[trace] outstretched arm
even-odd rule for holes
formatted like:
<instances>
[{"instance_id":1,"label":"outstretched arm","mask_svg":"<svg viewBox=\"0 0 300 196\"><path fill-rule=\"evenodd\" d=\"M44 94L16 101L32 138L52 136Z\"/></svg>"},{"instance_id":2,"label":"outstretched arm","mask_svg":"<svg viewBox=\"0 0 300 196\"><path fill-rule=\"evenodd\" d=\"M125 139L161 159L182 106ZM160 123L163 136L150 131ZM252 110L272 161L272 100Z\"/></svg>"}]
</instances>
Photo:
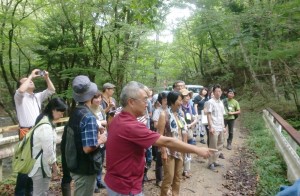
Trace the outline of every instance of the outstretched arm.
<instances>
[{"instance_id":1,"label":"outstretched arm","mask_svg":"<svg viewBox=\"0 0 300 196\"><path fill-rule=\"evenodd\" d=\"M217 151L213 149L209 149L205 147L196 147L195 145L191 145L183 142L177 139L169 137L161 136L159 138L153 145L158 146L162 146L167 147L176 151L178 151L184 153L194 153L205 158L208 158L211 154L210 150L211 151Z\"/></svg>"}]
</instances>

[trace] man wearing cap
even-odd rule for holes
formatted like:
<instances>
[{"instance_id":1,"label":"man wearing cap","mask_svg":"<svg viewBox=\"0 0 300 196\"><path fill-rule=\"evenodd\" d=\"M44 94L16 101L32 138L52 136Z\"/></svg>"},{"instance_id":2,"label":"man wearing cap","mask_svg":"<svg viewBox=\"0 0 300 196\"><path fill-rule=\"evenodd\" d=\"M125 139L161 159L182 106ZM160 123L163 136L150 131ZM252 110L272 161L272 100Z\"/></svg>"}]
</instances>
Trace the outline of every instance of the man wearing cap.
<instances>
[{"instance_id":1,"label":"man wearing cap","mask_svg":"<svg viewBox=\"0 0 300 196\"><path fill-rule=\"evenodd\" d=\"M80 75L74 78L72 83L73 93L73 98L79 105L72 111L69 119L68 126L73 130L76 149L77 159L76 157L77 162L75 168L74 166L70 167L70 163L68 163L68 156L76 156L72 151L71 153L69 148L65 148L65 154L67 162L67 165L71 173L72 178L75 182L75 195L93 195L95 183L96 183L96 175L98 171L95 171L93 159L91 157L97 152L99 152L99 146L106 142L106 138L105 134L98 134L99 128L95 117L89 108L91 105L91 101L95 94L97 93L98 89L95 83L91 82L87 76ZM68 144L68 137L67 135L66 141Z\"/></svg>"},{"instance_id":2,"label":"man wearing cap","mask_svg":"<svg viewBox=\"0 0 300 196\"><path fill-rule=\"evenodd\" d=\"M233 135L234 123L237 116L236 115L240 114L240 106L238 102L234 99L235 93L236 92L232 89L229 89L227 93L227 98L223 99L224 107L225 105L225 110L226 114L224 116L224 120L225 128L228 124L228 133L227 145L227 149L230 150L232 149L232 145Z\"/></svg>"},{"instance_id":3,"label":"man wearing cap","mask_svg":"<svg viewBox=\"0 0 300 196\"><path fill-rule=\"evenodd\" d=\"M107 117L107 120L108 124L110 123L111 119L114 115L115 109L117 108L116 101L112 96L113 96L115 89L115 85L114 85L110 83L105 83L103 86L102 92L103 92L101 105L105 112Z\"/></svg>"}]
</instances>

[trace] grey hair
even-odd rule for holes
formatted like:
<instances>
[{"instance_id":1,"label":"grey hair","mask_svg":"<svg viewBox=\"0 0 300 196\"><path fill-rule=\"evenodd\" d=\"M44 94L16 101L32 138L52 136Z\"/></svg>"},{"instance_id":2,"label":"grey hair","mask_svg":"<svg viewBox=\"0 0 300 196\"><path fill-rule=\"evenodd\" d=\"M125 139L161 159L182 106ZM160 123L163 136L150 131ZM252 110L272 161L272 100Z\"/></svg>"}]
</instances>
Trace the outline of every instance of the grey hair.
<instances>
[{"instance_id":1,"label":"grey hair","mask_svg":"<svg viewBox=\"0 0 300 196\"><path fill-rule=\"evenodd\" d=\"M128 99L133 98L137 98L140 89L145 90L145 86L141 83L134 81L132 81L130 82L124 86L121 92L120 97L121 104L123 108L127 106L127 103Z\"/></svg>"}]
</instances>

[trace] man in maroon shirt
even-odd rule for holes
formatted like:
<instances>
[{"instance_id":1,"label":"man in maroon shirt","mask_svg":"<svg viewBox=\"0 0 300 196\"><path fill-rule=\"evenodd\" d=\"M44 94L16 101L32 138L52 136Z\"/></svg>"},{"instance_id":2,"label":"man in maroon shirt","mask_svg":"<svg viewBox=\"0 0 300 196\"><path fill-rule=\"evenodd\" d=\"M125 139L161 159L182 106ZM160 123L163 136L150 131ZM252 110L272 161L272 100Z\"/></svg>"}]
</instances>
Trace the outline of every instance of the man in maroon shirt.
<instances>
[{"instance_id":1,"label":"man in maroon shirt","mask_svg":"<svg viewBox=\"0 0 300 196\"><path fill-rule=\"evenodd\" d=\"M148 96L143 84L133 81L127 84L122 90L120 97L123 109L120 114L115 117L111 123L106 146L106 158L107 172L105 177L105 181L107 185L108 196L125 195L130 195L143 196L142 189L142 182L144 171L145 159L144 154L146 149L151 145L168 147L180 152L189 153L194 153L205 158L210 157L210 152L208 148L194 146L173 138L161 136L159 133L150 131L143 123L137 121L136 117L143 116L146 109Z\"/></svg>"}]
</instances>

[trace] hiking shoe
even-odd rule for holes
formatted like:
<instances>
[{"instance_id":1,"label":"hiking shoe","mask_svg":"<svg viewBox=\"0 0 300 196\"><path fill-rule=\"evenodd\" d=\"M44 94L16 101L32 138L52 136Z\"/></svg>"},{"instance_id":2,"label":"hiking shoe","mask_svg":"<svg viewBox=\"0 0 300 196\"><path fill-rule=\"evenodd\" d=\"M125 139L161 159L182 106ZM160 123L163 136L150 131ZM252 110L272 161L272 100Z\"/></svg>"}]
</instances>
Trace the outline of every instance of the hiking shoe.
<instances>
[{"instance_id":1,"label":"hiking shoe","mask_svg":"<svg viewBox=\"0 0 300 196\"><path fill-rule=\"evenodd\" d=\"M214 165L214 163L213 163L209 165L208 168L209 169L212 171L216 172L217 170Z\"/></svg>"},{"instance_id":2,"label":"hiking shoe","mask_svg":"<svg viewBox=\"0 0 300 196\"><path fill-rule=\"evenodd\" d=\"M100 193L100 190L97 188L95 188L94 191L94 193Z\"/></svg>"},{"instance_id":3,"label":"hiking shoe","mask_svg":"<svg viewBox=\"0 0 300 196\"><path fill-rule=\"evenodd\" d=\"M230 150L232 150L232 148L231 144L228 143L227 145L227 149Z\"/></svg>"},{"instance_id":4,"label":"hiking shoe","mask_svg":"<svg viewBox=\"0 0 300 196\"><path fill-rule=\"evenodd\" d=\"M213 163L215 167L223 167L223 165L215 162Z\"/></svg>"},{"instance_id":5,"label":"hiking shoe","mask_svg":"<svg viewBox=\"0 0 300 196\"><path fill-rule=\"evenodd\" d=\"M205 140L203 138L202 140L201 138L200 143L205 144L206 144Z\"/></svg>"},{"instance_id":6,"label":"hiking shoe","mask_svg":"<svg viewBox=\"0 0 300 196\"><path fill-rule=\"evenodd\" d=\"M225 159L224 155L222 154L224 153L220 153L219 158L224 159Z\"/></svg>"}]
</instances>

